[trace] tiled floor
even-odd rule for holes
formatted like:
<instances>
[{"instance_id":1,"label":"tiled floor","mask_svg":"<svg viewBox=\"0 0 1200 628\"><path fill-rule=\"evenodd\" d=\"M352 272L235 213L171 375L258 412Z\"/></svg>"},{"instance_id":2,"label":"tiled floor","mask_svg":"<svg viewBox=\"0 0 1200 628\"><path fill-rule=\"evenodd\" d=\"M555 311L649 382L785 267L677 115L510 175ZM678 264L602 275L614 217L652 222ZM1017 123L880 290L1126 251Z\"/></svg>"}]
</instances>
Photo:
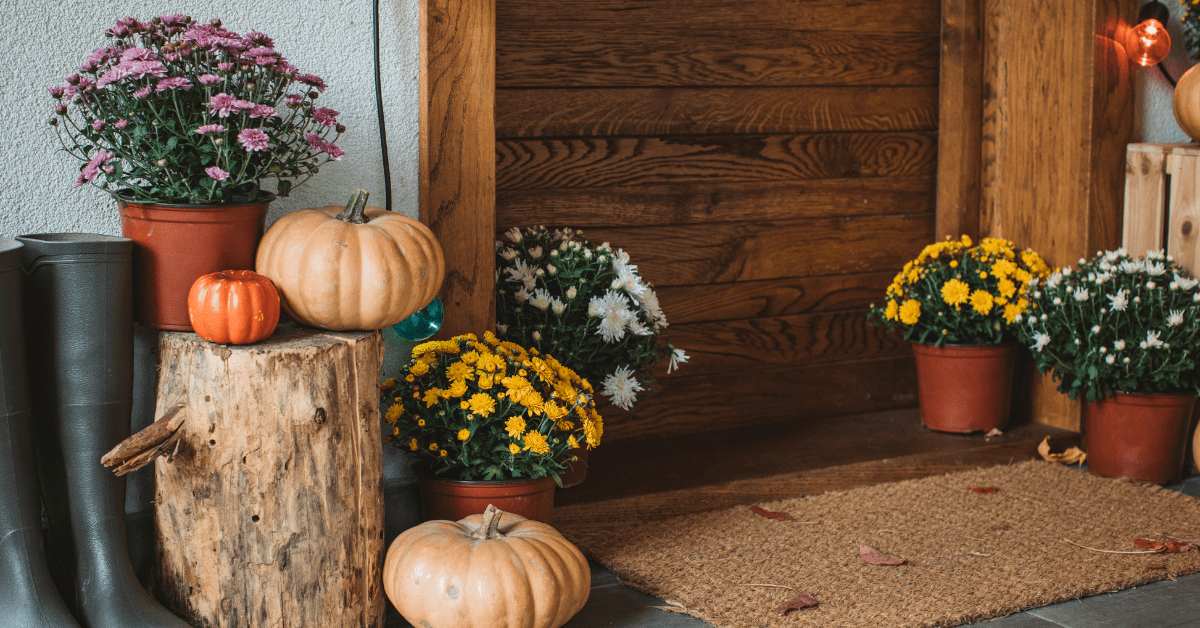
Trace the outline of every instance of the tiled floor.
<instances>
[{"instance_id":1,"label":"tiled floor","mask_svg":"<svg viewBox=\"0 0 1200 628\"><path fill-rule=\"evenodd\" d=\"M997 619L970 625L985 628L1167 628L1200 627L1200 574L1181 578L1174 582L1168 580L1115 593L1099 595L1039 608ZM708 624L689 616L654 608L666 605L663 601L621 585L613 574L599 565L592 564L592 593L584 609L563 628L708 628ZM1181 483L1169 487L1200 499L1200 476L1193 476ZM388 628L401 628L408 625L389 607Z\"/></svg>"}]
</instances>

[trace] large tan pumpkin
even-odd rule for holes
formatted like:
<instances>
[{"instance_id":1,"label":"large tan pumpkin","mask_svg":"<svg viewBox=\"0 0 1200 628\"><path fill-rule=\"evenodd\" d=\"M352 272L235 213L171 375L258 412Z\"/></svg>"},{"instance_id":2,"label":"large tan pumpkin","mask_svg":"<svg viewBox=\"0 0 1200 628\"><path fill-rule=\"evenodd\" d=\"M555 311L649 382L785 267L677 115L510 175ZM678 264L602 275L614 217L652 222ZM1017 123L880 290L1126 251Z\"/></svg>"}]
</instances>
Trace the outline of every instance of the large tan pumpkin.
<instances>
[{"instance_id":1,"label":"large tan pumpkin","mask_svg":"<svg viewBox=\"0 0 1200 628\"><path fill-rule=\"evenodd\" d=\"M1180 78L1175 88L1173 98L1173 112L1179 126L1193 141L1200 142L1200 73L1197 69L1198 65L1191 68Z\"/></svg>"},{"instance_id":2,"label":"large tan pumpkin","mask_svg":"<svg viewBox=\"0 0 1200 628\"><path fill-rule=\"evenodd\" d=\"M441 248L432 232L420 222L398 213L375 207L365 207L368 192L358 189L345 207L333 206L301 210L282 217L263 236L257 252L256 271L272 280L279 291L283 309L302 324L329 330L373 330L396 324L427 305L440 289L444 273L444 258Z\"/></svg>"},{"instance_id":3,"label":"large tan pumpkin","mask_svg":"<svg viewBox=\"0 0 1200 628\"><path fill-rule=\"evenodd\" d=\"M384 565L384 591L398 611L411 625L441 628L559 628L585 606L590 590L590 569L582 553L550 526L489 506L484 515L473 515L456 522L438 520L426 522L402 533L391 543Z\"/></svg>"}]
</instances>

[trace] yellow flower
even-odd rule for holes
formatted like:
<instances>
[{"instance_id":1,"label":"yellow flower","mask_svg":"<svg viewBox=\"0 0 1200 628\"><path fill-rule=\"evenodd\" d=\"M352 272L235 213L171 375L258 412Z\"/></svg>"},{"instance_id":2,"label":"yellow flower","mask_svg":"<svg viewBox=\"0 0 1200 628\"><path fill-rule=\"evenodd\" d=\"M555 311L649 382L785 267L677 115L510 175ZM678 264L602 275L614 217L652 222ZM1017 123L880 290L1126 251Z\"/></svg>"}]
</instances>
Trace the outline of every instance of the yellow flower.
<instances>
[{"instance_id":1,"label":"yellow flower","mask_svg":"<svg viewBox=\"0 0 1200 628\"><path fill-rule=\"evenodd\" d=\"M579 448L579 444L574 435L570 435L567 442L570 449L574 449Z\"/></svg>"},{"instance_id":2,"label":"yellow flower","mask_svg":"<svg viewBox=\"0 0 1200 628\"><path fill-rule=\"evenodd\" d=\"M494 399L489 395L485 393L476 393L470 398L469 405L472 413L477 414L485 418L495 411L496 404Z\"/></svg>"},{"instance_id":3,"label":"yellow flower","mask_svg":"<svg viewBox=\"0 0 1200 628\"><path fill-rule=\"evenodd\" d=\"M557 428L562 431L570 431L574 429L574 423L570 421L566 420L562 420L557 423Z\"/></svg>"},{"instance_id":4,"label":"yellow flower","mask_svg":"<svg viewBox=\"0 0 1200 628\"><path fill-rule=\"evenodd\" d=\"M434 351L441 345L441 341L429 341L416 345L413 349L411 354L413 358L418 358Z\"/></svg>"},{"instance_id":5,"label":"yellow flower","mask_svg":"<svg viewBox=\"0 0 1200 628\"><path fill-rule=\"evenodd\" d=\"M477 373L479 376L477 381L478 387L484 390L488 390L492 388L494 384L494 377L490 374L481 371Z\"/></svg>"},{"instance_id":6,"label":"yellow flower","mask_svg":"<svg viewBox=\"0 0 1200 628\"><path fill-rule=\"evenodd\" d=\"M960 241L963 247L969 247L973 244L971 239L967 234L962 234Z\"/></svg>"},{"instance_id":7,"label":"yellow flower","mask_svg":"<svg viewBox=\"0 0 1200 628\"><path fill-rule=\"evenodd\" d=\"M461 357L462 362L468 365L475 365L481 355L473 350L463 354Z\"/></svg>"},{"instance_id":8,"label":"yellow flower","mask_svg":"<svg viewBox=\"0 0 1200 628\"><path fill-rule=\"evenodd\" d=\"M897 302L893 300L889 300L884 313L886 319L892 321L897 320L899 306Z\"/></svg>"},{"instance_id":9,"label":"yellow flower","mask_svg":"<svg viewBox=\"0 0 1200 628\"><path fill-rule=\"evenodd\" d=\"M443 457L447 457L448 453L446 450L442 449L439 453L439 456L445 458Z\"/></svg>"},{"instance_id":10,"label":"yellow flower","mask_svg":"<svg viewBox=\"0 0 1200 628\"><path fill-rule=\"evenodd\" d=\"M423 418L417 420L417 423L419 427L423 427L427 424Z\"/></svg>"},{"instance_id":11,"label":"yellow flower","mask_svg":"<svg viewBox=\"0 0 1200 628\"><path fill-rule=\"evenodd\" d=\"M602 422L598 420L589 420L583 420L583 430L585 438L587 442L588 449L593 449L599 445L603 429ZM597 414L597 419L599 418Z\"/></svg>"},{"instance_id":12,"label":"yellow flower","mask_svg":"<svg viewBox=\"0 0 1200 628\"><path fill-rule=\"evenodd\" d=\"M502 378L501 383L510 391L527 389L532 387L529 381L520 376L510 376Z\"/></svg>"},{"instance_id":13,"label":"yellow flower","mask_svg":"<svg viewBox=\"0 0 1200 628\"><path fill-rule=\"evenodd\" d=\"M973 310L982 315L987 315L993 307L994 303L993 295L983 290L976 290L970 295L970 300Z\"/></svg>"},{"instance_id":14,"label":"yellow flower","mask_svg":"<svg viewBox=\"0 0 1200 628\"><path fill-rule=\"evenodd\" d=\"M429 448L430 451L435 451L439 448L436 442L432 442L434 443L430 443Z\"/></svg>"},{"instance_id":15,"label":"yellow flower","mask_svg":"<svg viewBox=\"0 0 1200 628\"><path fill-rule=\"evenodd\" d=\"M986 271L981 271L980 270L979 275L981 279L985 279L989 276L988 275Z\"/></svg>"},{"instance_id":16,"label":"yellow flower","mask_svg":"<svg viewBox=\"0 0 1200 628\"><path fill-rule=\"evenodd\" d=\"M411 383L415 381L415 379L414 375L410 374L405 377L405 381L409 383Z\"/></svg>"},{"instance_id":17,"label":"yellow flower","mask_svg":"<svg viewBox=\"0 0 1200 628\"><path fill-rule=\"evenodd\" d=\"M1006 259L999 259L992 266L992 272L996 277L1003 278L1013 275L1017 271L1017 266L1013 262Z\"/></svg>"},{"instance_id":18,"label":"yellow flower","mask_svg":"<svg viewBox=\"0 0 1200 628\"><path fill-rule=\"evenodd\" d=\"M544 404L543 408L548 418L555 422L569 414L568 410L557 403L553 401L548 401Z\"/></svg>"},{"instance_id":19,"label":"yellow flower","mask_svg":"<svg viewBox=\"0 0 1200 628\"><path fill-rule=\"evenodd\" d=\"M526 426L526 423L524 419L520 417L510 417L505 424L505 428L508 435L512 438L517 438L521 436L525 430Z\"/></svg>"},{"instance_id":20,"label":"yellow flower","mask_svg":"<svg viewBox=\"0 0 1200 628\"><path fill-rule=\"evenodd\" d=\"M465 441L469 439L471 435L470 430L465 428L460 430L457 434L457 439L460 441Z\"/></svg>"},{"instance_id":21,"label":"yellow flower","mask_svg":"<svg viewBox=\"0 0 1200 628\"><path fill-rule=\"evenodd\" d=\"M1012 297L1016 291L1016 285L1011 280L1004 278L997 283L998 292L1005 297Z\"/></svg>"},{"instance_id":22,"label":"yellow flower","mask_svg":"<svg viewBox=\"0 0 1200 628\"><path fill-rule=\"evenodd\" d=\"M1021 314L1023 309L1019 304L1009 303L1005 307L1003 316L1007 324L1011 324L1015 322L1017 316Z\"/></svg>"},{"instance_id":23,"label":"yellow flower","mask_svg":"<svg viewBox=\"0 0 1200 628\"><path fill-rule=\"evenodd\" d=\"M465 410L469 409L470 405L468 401L464 400L460 402L460 408Z\"/></svg>"},{"instance_id":24,"label":"yellow flower","mask_svg":"<svg viewBox=\"0 0 1200 628\"><path fill-rule=\"evenodd\" d=\"M1031 273L1023 269L1018 268L1013 274L1013 276L1017 281L1023 285L1027 283L1032 277Z\"/></svg>"},{"instance_id":25,"label":"yellow flower","mask_svg":"<svg viewBox=\"0 0 1200 628\"><path fill-rule=\"evenodd\" d=\"M952 268L957 268L959 264L958 260L951 260L949 263L949 267Z\"/></svg>"},{"instance_id":26,"label":"yellow flower","mask_svg":"<svg viewBox=\"0 0 1200 628\"><path fill-rule=\"evenodd\" d=\"M382 391L389 392L395 388L396 384L395 378L386 378L380 385L380 390Z\"/></svg>"},{"instance_id":27,"label":"yellow flower","mask_svg":"<svg viewBox=\"0 0 1200 628\"><path fill-rule=\"evenodd\" d=\"M469 379L474 380L474 368L461 361L453 362L446 370L445 374L448 380L452 382L460 382Z\"/></svg>"},{"instance_id":28,"label":"yellow flower","mask_svg":"<svg viewBox=\"0 0 1200 628\"><path fill-rule=\"evenodd\" d=\"M422 362L417 362L409 367L409 371L412 375L417 376L422 376L428 373L430 369L429 364Z\"/></svg>"},{"instance_id":29,"label":"yellow flower","mask_svg":"<svg viewBox=\"0 0 1200 628\"><path fill-rule=\"evenodd\" d=\"M899 315L901 322L907 325L913 325L919 320L920 314L920 302L914 299L908 299L899 309Z\"/></svg>"},{"instance_id":30,"label":"yellow flower","mask_svg":"<svg viewBox=\"0 0 1200 628\"><path fill-rule=\"evenodd\" d=\"M510 454L514 456L519 453L521 449L518 445L514 443L510 443L508 447Z\"/></svg>"},{"instance_id":31,"label":"yellow flower","mask_svg":"<svg viewBox=\"0 0 1200 628\"><path fill-rule=\"evenodd\" d=\"M951 279L945 283L941 289L941 294L944 301L950 305L958 305L966 302L970 292L969 286L965 283L957 279Z\"/></svg>"},{"instance_id":32,"label":"yellow flower","mask_svg":"<svg viewBox=\"0 0 1200 628\"><path fill-rule=\"evenodd\" d=\"M464 381L460 380L452 383L449 389L444 394L450 397L460 397L467 392L467 386Z\"/></svg>"},{"instance_id":33,"label":"yellow flower","mask_svg":"<svg viewBox=\"0 0 1200 628\"><path fill-rule=\"evenodd\" d=\"M409 445L411 451L417 451L419 447L417 440L418 439L412 438Z\"/></svg>"},{"instance_id":34,"label":"yellow flower","mask_svg":"<svg viewBox=\"0 0 1200 628\"><path fill-rule=\"evenodd\" d=\"M484 341L488 344L494 346L500 343L499 339L490 331L484 331Z\"/></svg>"},{"instance_id":35,"label":"yellow flower","mask_svg":"<svg viewBox=\"0 0 1200 628\"><path fill-rule=\"evenodd\" d=\"M1049 268L1044 261L1036 252L1028 249L1021 254L1022 260L1031 273L1036 275L1047 276L1050 272Z\"/></svg>"},{"instance_id":36,"label":"yellow flower","mask_svg":"<svg viewBox=\"0 0 1200 628\"><path fill-rule=\"evenodd\" d=\"M538 391L531 389L525 390L518 403L525 406L531 414L536 415L541 414L544 410L544 403L542 395Z\"/></svg>"},{"instance_id":37,"label":"yellow flower","mask_svg":"<svg viewBox=\"0 0 1200 628\"><path fill-rule=\"evenodd\" d=\"M393 404L387 411L383 419L389 423L394 424L401 414L403 409L400 404Z\"/></svg>"},{"instance_id":38,"label":"yellow flower","mask_svg":"<svg viewBox=\"0 0 1200 628\"><path fill-rule=\"evenodd\" d=\"M426 403L427 407L431 407L439 402L443 391L436 386L425 391L423 401Z\"/></svg>"},{"instance_id":39,"label":"yellow flower","mask_svg":"<svg viewBox=\"0 0 1200 628\"><path fill-rule=\"evenodd\" d=\"M539 432L532 429L525 433L523 438L524 444L524 449L533 451L534 453L544 455L549 453L550 449L545 437Z\"/></svg>"}]
</instances>

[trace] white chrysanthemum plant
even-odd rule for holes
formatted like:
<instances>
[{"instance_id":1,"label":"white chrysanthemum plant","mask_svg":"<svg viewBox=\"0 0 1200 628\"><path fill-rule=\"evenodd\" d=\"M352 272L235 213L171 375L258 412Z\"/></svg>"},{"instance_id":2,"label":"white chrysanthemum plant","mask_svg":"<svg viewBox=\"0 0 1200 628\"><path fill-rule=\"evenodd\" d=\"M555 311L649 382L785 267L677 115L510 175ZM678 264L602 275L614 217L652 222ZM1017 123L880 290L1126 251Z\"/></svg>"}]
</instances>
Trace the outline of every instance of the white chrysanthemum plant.
<instances>
[{"instance_id":1,"label":"white chrysanthemum plant","mask_svg":"<svg viewBox=\"0 0 1200 628\"><path fill-rule=\"evenodd\" d=\"M600 393L622 410L633 411L641 394L652 388L651 368L667 358L669 374L689 357L669 343L666 332L667 321L652 287L645 282L625 251L612 249L607 242L593 247L579 230L536 228L514 228L505 233L509 242L496 241L496 273L497 333L501 338L550 354L592 382L600 383Z\"/></svg>"},{"instance_id":2,"label":"white chrysanthemum plant","mask_svg":"<svg viewBox=\"0 0 1200 628\"><path fill-rule=\"evenodd\" d=\"M1097 253L1091 260L1080 260L1078 270L1060 269L1032 289L1032 307L1023 326L1023 340L1028 344L1040 373L1052 372L1059 390L1073 399L1082 395L1089 403L1112 396L1115 392L1193 394L1200 392L1197 371L1200 360L1200 281L1192 278L1163 251L1148 251L1145 256L1134 260L1124 249Z\"/></svg>"}]
</instances>

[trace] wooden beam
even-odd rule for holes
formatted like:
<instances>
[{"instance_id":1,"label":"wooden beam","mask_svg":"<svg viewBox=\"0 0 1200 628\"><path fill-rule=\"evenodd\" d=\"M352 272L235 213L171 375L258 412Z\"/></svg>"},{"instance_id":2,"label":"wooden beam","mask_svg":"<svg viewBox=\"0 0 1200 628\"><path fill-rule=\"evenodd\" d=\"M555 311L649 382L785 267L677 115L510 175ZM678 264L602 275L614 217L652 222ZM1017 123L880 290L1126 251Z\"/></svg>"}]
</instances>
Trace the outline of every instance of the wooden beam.
<instances>
[{"instance_id":1,"label":"wooden beam","mask_svg":"<svg viewBox=\"0 0 1200 628\"><path fill-rule=\"evenodd\" d=\"M936 233L939 237L947 235L954 237L965 234L978 239L980 227L980 193L983 85L983 0L944 0L942 4L942 29L940 79L937 212Z\"/></svg>"},{"instance_id":2,"label":"wooden beam","mask_svg":"<svg viewBox=\"0 0 1200 628\"><path fill-rule=\"evenodd\" d=\"M494 327L493 274L494 270L493 243L495 228L495 147L494 112L495 72L495 0L421 0L419 21L420 53L420 215L439 238L446 258L446 274L441 294L446 312L440 337L469 332L480 333Z\"/></svg>"}]
</instances>

